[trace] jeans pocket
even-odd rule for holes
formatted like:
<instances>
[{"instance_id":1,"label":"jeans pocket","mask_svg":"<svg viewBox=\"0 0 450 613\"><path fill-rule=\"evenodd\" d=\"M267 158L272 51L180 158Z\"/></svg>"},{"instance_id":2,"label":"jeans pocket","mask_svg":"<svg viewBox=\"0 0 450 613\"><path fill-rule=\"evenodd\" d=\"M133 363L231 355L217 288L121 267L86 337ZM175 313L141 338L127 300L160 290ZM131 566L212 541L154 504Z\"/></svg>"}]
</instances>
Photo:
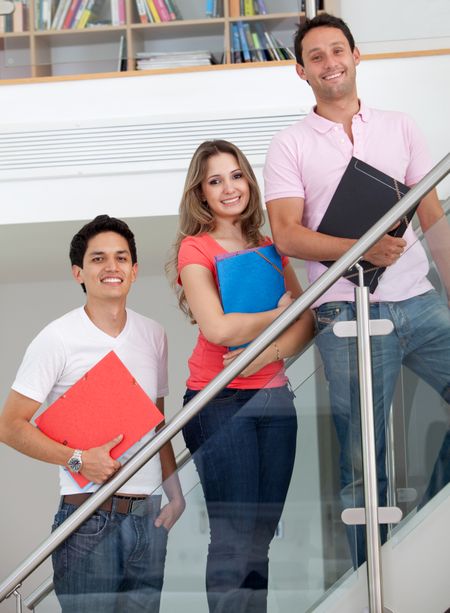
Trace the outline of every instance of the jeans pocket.
<instances>
[{"instance_id":1,"label":"jeans pocket","mask_svg":"<svg viewBox=\"0 0 450 613\"><path fill-rule=\"evenodd\" d=\"M342 305L342 303L333 302L329 302L322 305L315 310L316 328L318 332L322 331L334 323L340 316L345 310L345 306Z\"/></svg>"}]
</instances>

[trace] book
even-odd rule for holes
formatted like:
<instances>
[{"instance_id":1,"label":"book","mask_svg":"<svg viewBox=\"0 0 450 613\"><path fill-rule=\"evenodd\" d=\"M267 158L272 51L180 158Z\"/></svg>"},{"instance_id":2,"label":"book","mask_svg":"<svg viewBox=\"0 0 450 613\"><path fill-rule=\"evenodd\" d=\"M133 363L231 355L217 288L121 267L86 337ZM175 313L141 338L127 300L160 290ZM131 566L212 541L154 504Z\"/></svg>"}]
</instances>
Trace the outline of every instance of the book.
<instances>
[{"instance_id":1,"label":"book","mask_svg":"<svg viewBox=\"0 0 450 613\"><path fill-rule=\"evenodd\" d=\"M231 23L232 45L232 54L231 58L233 63L242 63L242 57L240 39L238 28L236 23Z\"/></svg>"},{"instance_id":2,"label":"book","mask_svg":"<svg viewBox=\"0 0 450 613\"><path fill-rule=\"evenodd\" d=\"M147 2L150 12L152 16L153 22L157 23L161 23L161 18L157 10L155 5L154 0L147 0Z\"/></svg>"},{"instance_id":3,"label":"book","mask_svg":"<svg viewBox=\"0 0 450 613\"><path fill-rule=\"evenodd\" d=\"M153 0L153 2L162 22L170 21L171 20L169 12L166 5L165 6L164 0Z\"/></svg>"},{"instance_id":4,"label":"book","mask_svg":"<svg viewBox=\"0 0 450 613\"><path fill-rule=\"evenodd\" d=\"M256 313L271 310L277 307L279 300L286 290L281 257L273 244L264 246L216 256L215 261L220 295L224 313L238 312L243 313Z\"/></svg>"},{"instance_id":5,"label":"book","mask_svg":"<svg viewBox=\"0 0 450 613\"><path fill-rule=\"evenodd\" d=\"M92 13L96 0L87 0L87 2L84 8L80 18L78 22L75 27L78 29L82 29L86 27L92 14Z\"/></svg>"},{"instance_id":6,"label":"book","mask_svg":"<svg viewBox=\"0 0 450 613\"><path fill-rule=\"evenodd\" d=\"M243 27L251 59L252 63L253 62L259 61L259 56L255 48L251 30L250 28L250 24L247 22L243 22Z\"/></svg>"},{"instance_id":7,"label":"book","mask_svg":"<svg viewBox=\"0 0 450 613\"><path fill-rule=\"evenodd\" d=\"M71 448L80 449L88 449L103 445L119 434L123 434L123 439L110 453L111 457L118 459L129 449L153 429L164 419L163 415L141 387L116 354L112 350L69 389L46 409L35 421L38 428L49 437ZM80 488L85 489L90 483L83 475L68 471Z\"/></svg>"},{"instance_id":8,"label":"book","mask_svg":"<svg viewBox=\"0 0 450 613\"><path fill-rule=\"evenodd\" d=\"M72 0L70 4L69 8L66 14L62 25L62 29L70 29L73 20L77 11L78 7L81 2L81 0Z\"/></svg>"},{"instance_id":9,"label":"book","mask_svg":"<svg viewBox=\"0 0 450 613\"><path fill-rule=\"evenodd\" d=\"M242 21L238 21L237 24L239 36L241 47L242 57L244 62L252 62L250 51L248 45L246 36L244 26Z\"/></svg>"},{"instance_id":10,"label":"book","mask_svg":"<svg viewBox=\"0 0 450 613\"><path fill-rule=\"evenodd\" d=\"M136 52L136 70L149 70L157 68L170 68L182 66L188 66L211 65L212 60L210 51L184 51L179 52Z\"/></svg>"},{"instance_id":11,"label":"book","mask_svg":"<svg viewBox=\"0 0 450 613\"><path fill-rule=\"evenodd\" d=\"M229 0L229 14L232 18L241 16L240 15L240 4L239 0Z\"/></svg>"},{"instance_id":12,"label":"book","mask_svg":"<svg viewBox=\"0 0 450 613\"><path fill-rule=\"evenodd\" d=\"M251 16L255 14L255 12L253 0L244 0L244 10L243 15L247 16Z\"/></svg>"},{"instance_id":13,"label":"book","mask_svg":"<svg viewBox=\"0 0 450 613\"><path fill-rule=\"evenodd\" d=\"M267 14L267 8L264 0L255 0L255 4L258 14Z\"/></svg>"},{"instance_id":14,"label":"book","mask_svg":"<svg viewBox=\"0 0 450 613\"><path fill-rule=\"evenodd\" d=\"M136 7L139 17L141 23L148 23L149 21L147 14L145 0L136 0Z\"/></svg>"},{"instance_id":15,"label":"book","mask_svg":"<svg viewBox=\"0 0 450 613\"><path fill-rule=\"evenodd\" d=\"M358 239L400 200L410 190L406 185L368 164L356 158L352 157L335 191L328 207L317 229L321 233L344 238ZM360 263L364 270L364 280L371 293L375 291L380 277L384 271L385 267L377 267L363 259ZM401 222L398 227L389 232L392 236L402 236L406 230L414 214L414 208ZM359 282L357 270L353 267L343 276L357 284ZM335 262L329 261L322 261L327 266L331 266Z\"/></svg>"},{"instance_id":16,"label":"book","mask_svg":"<svg viewBox=\"0 0 450 613\"><path fill-rule=\"evenodd\" d=\"M168 12L170 20L176 20L177 18L176 8L172 0L165 0L165 2Z\"/></svg>"}]
</instances>

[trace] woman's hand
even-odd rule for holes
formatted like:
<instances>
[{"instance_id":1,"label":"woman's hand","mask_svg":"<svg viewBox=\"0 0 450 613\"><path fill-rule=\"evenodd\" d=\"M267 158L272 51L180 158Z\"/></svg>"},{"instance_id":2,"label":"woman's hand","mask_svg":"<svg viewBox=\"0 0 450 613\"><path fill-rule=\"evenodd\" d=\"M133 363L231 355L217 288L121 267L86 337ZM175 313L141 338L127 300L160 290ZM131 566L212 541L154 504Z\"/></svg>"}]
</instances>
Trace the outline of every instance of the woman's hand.
<instances>
[{"instance_id":1,"label":"woman's hand","mask_svg":"<svg viewBox=\"0 0 450 613\"><path fill-rule=\"evenodd\" d=\"M292 292L288 290L281 296L278 302L277 307L282 308L286 308L290 306L294 301L292 297Z\"/></svg>"},{"instance_id":2,"label":"woman's hand","mask_svg":"<svg viewBox=\"0 0 450 613\"><path fill-rule=\"evenodd\" d=\"M239 376L248 377L254 374L269 364L277 360L277 352L273 344L270 345L242 371ZM224 354L223 359L224 368L228 366L237 356L241 354L244 348L239 348Z\"/></svg>"}]
</instances>

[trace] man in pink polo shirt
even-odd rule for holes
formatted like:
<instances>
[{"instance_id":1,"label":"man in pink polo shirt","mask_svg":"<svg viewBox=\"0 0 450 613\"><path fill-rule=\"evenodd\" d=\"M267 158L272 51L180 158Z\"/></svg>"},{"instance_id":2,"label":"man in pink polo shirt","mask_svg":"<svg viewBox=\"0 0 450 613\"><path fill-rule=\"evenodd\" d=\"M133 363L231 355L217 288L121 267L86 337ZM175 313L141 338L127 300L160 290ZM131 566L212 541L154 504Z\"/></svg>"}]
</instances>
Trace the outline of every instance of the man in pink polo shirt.
<instances>
[{"instance_id":1,"label":"man in pink polo shirt","mask_svg":"<svg viewBox=\"0 0 450 613\"><path fill-rule=\"evenodd\" d=\"M312 284L326 269L320 260L337 260L355 243L354 239L336 238L316 231L352 155L410 186L420 181L433 166L423 137L411 118L401 113L370 109L358 99L356 84L356 67L360 61L360 55L348 26L340 19L327 14L322 14L299 25L295 38L296 68L299 77L311 85L317 104L305 118L274 136L268 152L264 172L266 202L275 243L283 254L306 260L309 280ZM427 279L428 263L426 255L410 224L402 239L385 235L363 257L374 265L386 268L375 291L370 295L372 319L387 318L393 321L396 330L386 337L373 337L372 342L375 418L380 505L386 505L385 436L385 417L388 413L401 365L405 364L437 390L448 404L450 397L450 313L447 305L439 296ZM354 284L341 278L315 304L319 334L317 340L329 385L331 407L340 445L341 499L344 508L363 505L358 379L355 340L336 338L329 324L338 318L345 320L355 319ZM450 232L436 193L432 191L422 201L417 211L422 231L441 235L430 246L450 299ZM448 434L434 474L432 494L450 480ZM365 560L364 529L348 530L354 566Z\"/></svg>"}]
</instances>

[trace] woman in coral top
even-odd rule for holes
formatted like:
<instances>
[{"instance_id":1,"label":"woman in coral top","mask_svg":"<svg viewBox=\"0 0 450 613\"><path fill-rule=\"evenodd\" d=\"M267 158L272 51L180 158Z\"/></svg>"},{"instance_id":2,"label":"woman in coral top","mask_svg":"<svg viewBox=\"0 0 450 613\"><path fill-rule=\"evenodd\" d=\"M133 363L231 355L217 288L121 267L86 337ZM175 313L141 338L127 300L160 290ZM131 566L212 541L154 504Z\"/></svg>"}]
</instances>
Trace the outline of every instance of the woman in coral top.
<instances>
[{"instance_id":1,"label":"woman in coral top","mask_svg":"<svg viewBox=\"0 0 450 613\"><path fill-rule=\"evenodd\" d=\"M282 512L293 468L296 443L297 421L293 398L284 369L283 358L294 355L312 336L312 318L309 311L288 329L185 426L183 434L198 471L203 489L210 523L210 541L207 564L206 585L210 612L229 611L236 613L267 611L268 551ZM220 301L214 256L272 243L260 230L264 220L257 181L248 160L236 146L226 141L205 141L198 147L190 163L180 207L179 228L173 256L167 267L178 295L180 307L199 327L198 341L190 358L185 405L243 350L230 351L226 348L248 343L263 331L302 291L291 265L283 257L283 267L287 291L273 310L259 313L224 313Z\"/></svg>"}]
</instances>

